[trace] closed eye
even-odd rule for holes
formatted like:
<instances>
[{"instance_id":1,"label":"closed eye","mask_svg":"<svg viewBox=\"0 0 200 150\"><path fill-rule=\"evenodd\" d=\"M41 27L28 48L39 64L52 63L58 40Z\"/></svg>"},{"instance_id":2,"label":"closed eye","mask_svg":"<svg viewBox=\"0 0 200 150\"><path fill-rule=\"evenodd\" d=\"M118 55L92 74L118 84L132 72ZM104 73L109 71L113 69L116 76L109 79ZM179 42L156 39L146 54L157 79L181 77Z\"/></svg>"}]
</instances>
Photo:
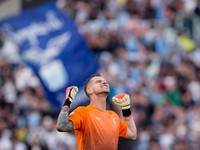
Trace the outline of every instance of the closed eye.
<instances>
[{"instance_id":1,"label":"closed eye","mask_svg":"<svg viewBox=\"0 0 200 150\"><path fill-rule=\"evenodd\" d=\"M108 83L104 80L96 80L95 83L101 83L101 82L106 84Z\"/></svg>"},{"instance_id":2,"label":"closed eye","mask_svg":"<svg viewBox=\"0 0 200 150\"><path fill-rule=\"evenodd\" d=\"M101 80L97 80L96 83L101 83Z\"/></svg>"}]
</instances>

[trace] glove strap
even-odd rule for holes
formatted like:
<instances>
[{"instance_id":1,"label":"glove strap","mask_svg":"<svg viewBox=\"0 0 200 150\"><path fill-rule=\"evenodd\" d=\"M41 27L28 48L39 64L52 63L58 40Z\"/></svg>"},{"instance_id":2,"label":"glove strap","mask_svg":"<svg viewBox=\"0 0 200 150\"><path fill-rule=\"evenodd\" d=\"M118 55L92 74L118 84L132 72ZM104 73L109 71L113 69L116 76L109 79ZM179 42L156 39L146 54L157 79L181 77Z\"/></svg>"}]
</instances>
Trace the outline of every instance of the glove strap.
<instances>
[{"instance_id":1,"label":"glove strap","mask_svg":"<svg viewBox=\"0 0 200 150\"><path fill-rule=\"evenodd\" d=\"M67 98L64 103L63 106L64 107L68 107L69 110L71 103L72 102L68 99L70 98Z\"/></svg>"},{"instance_id":2,"label":"glove strap","mask_svg":"<svg viewBox=\"0 0 200 150\"><path fill-rule=\"evenodd\" d=\"M130 108L130 104L126 106L124 106L123 105L122 110L125 110Z\"/></svg>"},{"instance_id":3,"label":"glove strap","mask_svg":"<svg viewBox=\"0 0 200 150\"><path fill-rule=\"evenodd\" d=\"M128 117L132 116L132 114L130 108L128 109L122 109L123 117Z\"/></svg>"}]
</instances>

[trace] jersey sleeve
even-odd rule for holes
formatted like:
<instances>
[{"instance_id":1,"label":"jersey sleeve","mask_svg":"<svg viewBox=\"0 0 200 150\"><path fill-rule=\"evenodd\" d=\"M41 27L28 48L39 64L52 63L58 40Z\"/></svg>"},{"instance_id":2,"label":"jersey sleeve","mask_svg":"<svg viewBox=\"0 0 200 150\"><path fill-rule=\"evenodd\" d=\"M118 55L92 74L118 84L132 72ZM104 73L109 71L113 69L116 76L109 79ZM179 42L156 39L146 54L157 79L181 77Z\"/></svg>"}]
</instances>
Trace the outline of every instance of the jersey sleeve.
<instances>
[{"instance_id":1,"label":"jersey sleeve","mask_svg":"<svg viewBox=\"0 0 200 150\"><path fill-rule=\"evenodd\" d=\"M83 110L85 110L84 107L78 107L78 108L71 112L68 119L72 121L73 123L73 129L76 130L81 130L84 126L85 122L84 124L85 118L85 112L87 112Z\"/></svg>"},{"instance_id":2,"label":"jersey sleeve","mask_svg":"<svg viewBox=\"0 0 200 150\"><path fill-rule=\"evenodd\" d=\"M120 126L119 133L119 137L124 138L126 138L127 128L127 124L120 119L119 118L120 122Z\"/></svg>"}]
</instances>

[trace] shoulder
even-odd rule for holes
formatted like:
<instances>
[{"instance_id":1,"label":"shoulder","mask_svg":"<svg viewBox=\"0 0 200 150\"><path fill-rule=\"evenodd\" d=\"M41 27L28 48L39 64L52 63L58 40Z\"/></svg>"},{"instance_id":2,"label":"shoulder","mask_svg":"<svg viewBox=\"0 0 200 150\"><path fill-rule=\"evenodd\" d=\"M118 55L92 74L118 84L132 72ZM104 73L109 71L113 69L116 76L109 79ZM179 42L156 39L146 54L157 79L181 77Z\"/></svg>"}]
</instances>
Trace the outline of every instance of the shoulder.
<instances>
[{"instance_id":1,"label":"shoulder","mask_svg":"<svg viewBox=\"0 0 200 150\"><path fill-rule=\"evenodd\" d=\"M119 117L117 113L111 110L107 110L108 113L115 116Z\"/></svg>"},{"instance_id":2,"label":"shoulder","mask_svg":"<svg viewBox=\"0 0 200 150\"><path fill-rule=\"evenodd\" d=\"M82 106L81 106L77 107L77 108L72 111L74 112L85 112L87 108L88 107Z\"/></svg>"},{"instance_id":3,"label":"shoulder","mask_svg":"<svg viewBox=\"0 0 200 150\"><path fill-rule=\"evenodd\" d=\"M71 112L69 116L71 117L72 116L78 116L83 117L88 114L86 113L88 112L86 107L84 106L80 106L78 107Z\"/></svg>"},{"instance_id":4,"label":"shoulder","mask_svg":"<svg viewBox=\"0 0 200 150\"><path fill-rule=\"evenodd\" d=\"M82 114L88 114L86 113L90 112L91 108L87 106L80 106L78 107L71 112L78 112Z\"/></svg>"}]
</instances>

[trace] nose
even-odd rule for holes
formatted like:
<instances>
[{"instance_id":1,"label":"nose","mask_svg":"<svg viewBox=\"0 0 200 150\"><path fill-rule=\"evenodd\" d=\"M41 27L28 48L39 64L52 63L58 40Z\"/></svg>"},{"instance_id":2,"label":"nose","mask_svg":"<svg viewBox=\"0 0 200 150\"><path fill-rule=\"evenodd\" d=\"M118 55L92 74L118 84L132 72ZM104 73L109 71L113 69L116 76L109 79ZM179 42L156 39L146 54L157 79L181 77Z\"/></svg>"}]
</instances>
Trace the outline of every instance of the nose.
<instances>
[{"instance_id":1,"label":"nose","mask_svg":"<svg viewBox=\"0 0 200 150\"><path fill-rule=\"evenodd\" d=\"M104 80L103 79L103 84L107 84L108 83Z\"/></svg>"},{"instance_id":2,"label":"nose","mask_svg":"<svg viewBox=\"0 0 200 150\"><path fill-rule=\"evenodd\" d=\"M104 85L108 86L107 82L105 81L102 82L103 87Z\"/></svg>"}]
</instances>

